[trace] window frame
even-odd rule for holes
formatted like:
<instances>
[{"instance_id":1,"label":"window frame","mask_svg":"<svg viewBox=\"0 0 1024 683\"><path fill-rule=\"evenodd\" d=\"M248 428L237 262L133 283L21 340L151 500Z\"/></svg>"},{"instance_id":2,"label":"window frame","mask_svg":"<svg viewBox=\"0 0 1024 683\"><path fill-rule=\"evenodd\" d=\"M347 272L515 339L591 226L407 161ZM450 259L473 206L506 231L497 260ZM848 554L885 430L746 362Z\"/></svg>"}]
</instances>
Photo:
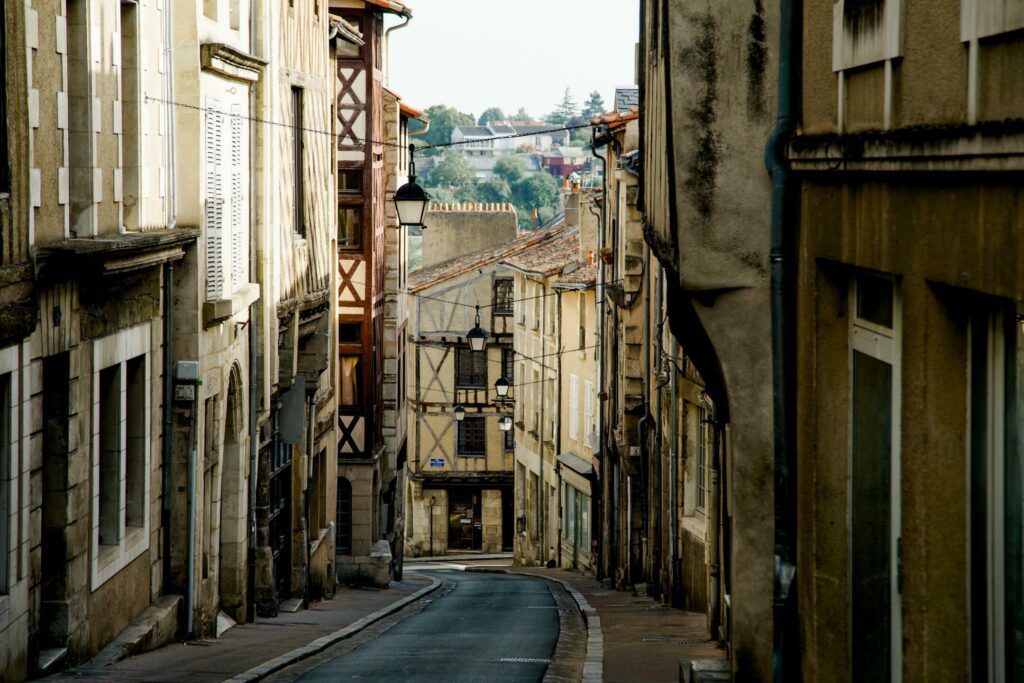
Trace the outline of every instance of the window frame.
<instances>
[{"instance_id":1,"label":"window frame","mask_svg":"<svg viewBox=\"0 0 1024 683\"><path fill-rule=\"evenodd\" d=\"M494 278L492 295L493 305L493 314L496 316L510 316L514 315L514 278L507 276L500 276Z\"/></svg>"},{"instance_id":2,"label":"window frame","mask_svg":"<svg viewBox=\"0 0 1024 683\"><path fill-rule=\"evenodd\" d=\"M487 389L488 383L487 360L487 350L479 351L474 351L468 347L457 347L455 362L455 384L457 389ZM467 353L470 360L466 361ZM465 379L468 375L470 379ZM467 363L470 367L466 368Z\"/></svg>"},{"instance_id":3,"label":"window frame","mask_svg":"<svg viewBox=\"0 0 1024 683\"><path fill-rule=\"evenodd\" d=\"M291 95L293 143L292 147L293 165L293 230L297 238L305 239L307 235L305 204L305 168L304 151L305 147L304 134L304 92L302 87L292 85L290 91Z\"/></svg>"},{"instance_id":4,"label":"window frame","mask_svg":"<svg viewBox=\"0 0 1024 683\"><path fill-rule=\"evenodd\" d=\"M457 422L456 451L458 457L477 458L485 458L487 454L487 416L482 414L467 415L461 420ZM478 444L466 444L470 438L478 440ZM471 434L470 425L474 426Z\"/></svg>"}]
</instances>

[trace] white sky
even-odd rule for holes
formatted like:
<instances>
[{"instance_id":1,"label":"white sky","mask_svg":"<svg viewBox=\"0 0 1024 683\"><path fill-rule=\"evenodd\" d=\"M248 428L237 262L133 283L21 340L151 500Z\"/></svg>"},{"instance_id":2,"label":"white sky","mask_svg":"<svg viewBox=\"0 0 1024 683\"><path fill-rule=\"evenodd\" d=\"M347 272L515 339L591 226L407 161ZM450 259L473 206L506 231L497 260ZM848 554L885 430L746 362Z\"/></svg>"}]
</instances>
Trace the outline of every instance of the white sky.
<instances>
[{"instance_id":1,"label":"white sky","mask_svg":"<svg viewBox=\"0 0 1024 683\"><path fill-rule=\"evenodd\" d=\"M498 106L509 116L522 106L537 119L554 110L568 86L577 104L582 104L592 90L598 90L610 110L615 87L634 84L634 46L638 39L639 10L637 0L407 0L414 14L411 24L391 34L391 86L411 106L421 108L443 103L478 117L486 107Z\"/></svg>"}]
</instances>

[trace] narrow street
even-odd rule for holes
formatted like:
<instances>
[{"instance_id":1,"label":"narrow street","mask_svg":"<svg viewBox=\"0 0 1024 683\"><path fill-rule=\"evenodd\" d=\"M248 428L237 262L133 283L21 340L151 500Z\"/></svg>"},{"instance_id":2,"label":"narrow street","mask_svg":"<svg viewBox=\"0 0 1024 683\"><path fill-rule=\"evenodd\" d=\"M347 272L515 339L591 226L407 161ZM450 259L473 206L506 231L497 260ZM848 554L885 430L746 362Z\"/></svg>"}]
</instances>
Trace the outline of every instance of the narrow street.
<instances>
[{"instance_id":1,"label":"narrow street","mask_svg":"<svg viewBox=\"0 0 1024 683\"><path fill-rule=\"evenodd\" d=\"M466 572L453 570L435 570L422 572L452 583L453 587L443 591L423 610L406 618L379 636L348 653L333 658L310 669L308 664L301 663L276 675L275 680L294 680L295 669L306 670L296 678L303 681L367 680L390 681L540 681L554 652L559 635L558 609L547 582L514 575Z\"/></svg>"}]
</instances>

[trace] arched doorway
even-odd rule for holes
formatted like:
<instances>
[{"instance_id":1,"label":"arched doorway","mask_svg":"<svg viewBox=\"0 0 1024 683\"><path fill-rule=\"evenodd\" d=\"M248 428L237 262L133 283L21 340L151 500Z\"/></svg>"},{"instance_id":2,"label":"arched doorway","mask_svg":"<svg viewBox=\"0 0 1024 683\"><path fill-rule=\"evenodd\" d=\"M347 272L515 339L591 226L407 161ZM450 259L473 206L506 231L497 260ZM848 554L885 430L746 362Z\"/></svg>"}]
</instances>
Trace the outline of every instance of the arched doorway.
<instances>
[{"instance_id":1,"label":"arched doorway","mask_svg":"<svg viewBox=\"0 0 1024 683\"><path fill-rule=\"evenodd\" d=\"M336 555L352 555L352 485L346 477L338 477L337 490L336 519Z\"/></svg>"},{"instance_id":2,"label":"arched doorway","mask_svg":"<svg viewBox=\"0 0 1024 683\"><path fill-rule=\"evenodd\" d=\"M220 537L218 572L220 607L238 621L244 618L245 570L247 535L248 488L245 475L245 436L244 401L242 395L241 374L237 365L232 367L230 375L224 424L224 441L221 478Z\"/></svg>"}]
</instances>

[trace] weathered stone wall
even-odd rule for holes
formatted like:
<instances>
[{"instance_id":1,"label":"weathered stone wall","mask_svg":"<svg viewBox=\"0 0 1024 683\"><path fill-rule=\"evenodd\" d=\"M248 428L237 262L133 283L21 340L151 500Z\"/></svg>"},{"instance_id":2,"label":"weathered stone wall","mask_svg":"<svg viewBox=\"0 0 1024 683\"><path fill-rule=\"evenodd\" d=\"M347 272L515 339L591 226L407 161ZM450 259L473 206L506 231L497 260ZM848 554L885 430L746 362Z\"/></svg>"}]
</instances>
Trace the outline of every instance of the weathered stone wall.
<instances>
[{"instance_id":1,"label":"weathered stone wall","mask_svg":"<svg viewBox=\"0 0 1024 683\"><path fill-rule=\"evenodd\" d=\"M431 204L424 220L426 227L422 250L422 269L462 255L475 252L514 239L517 234L517 216L512 205L492 204Z\"/></svg>"},{"instance_id":2,"label":"weathered stone wall","mask_svg":"<svg viewBox=\"0 0 1024 683\"><path fill-rule=\"evenodd\" d=\"M482 550L486 553L496 553L502 551L502 491L495 489L483 489L482 494L482 516L483 534Z\"/></svg>"}]
</instances>

